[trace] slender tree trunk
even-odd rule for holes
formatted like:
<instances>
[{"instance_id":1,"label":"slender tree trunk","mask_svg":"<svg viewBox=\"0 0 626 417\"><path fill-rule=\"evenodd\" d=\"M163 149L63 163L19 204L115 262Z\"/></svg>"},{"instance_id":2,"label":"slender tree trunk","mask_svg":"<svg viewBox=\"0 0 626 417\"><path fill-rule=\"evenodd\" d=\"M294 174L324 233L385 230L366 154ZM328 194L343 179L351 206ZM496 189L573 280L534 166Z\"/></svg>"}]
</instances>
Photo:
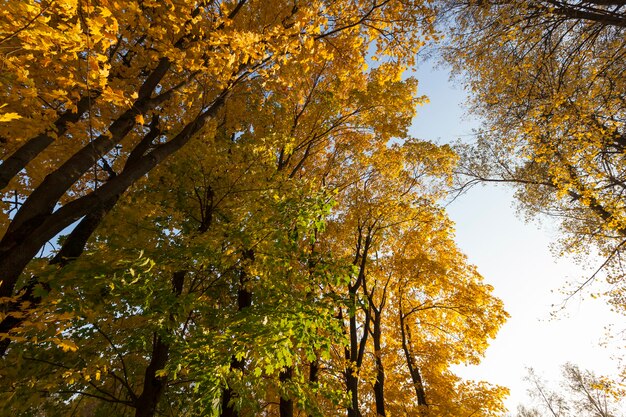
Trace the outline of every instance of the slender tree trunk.
<instances>
[{"instance_id":1,"label":"slender tree trunk","mask_svg":"<svg viewBox=\"0 0 626 417\"><path fill-rule=\"evenodd\" d=\"M316 359L309 364L309 382L313 383L317 383L319 380L319 359L316 358Z\"/></svg>"},{"instance_id":2,"label":"slender tree trunk","mask_svg":"<svg viewBox=\"0 0 626 417\"><path fill-rule=\"evenodd\" d=\"M221 412L220 417L238 417L239 414L234 405L233 401L236 397L236 394L229 385L223 391ZM239 300L239 310L240 310L251 305L252 294L247 291L240 289L238 298ZM238 360L234 355L231 359L230 367L231 371L237 370L243 372L245 365L244 359Z\"/></svg>"},{"instance_id":3,"label":"slender tree trunk","mask_svg":"<svg viewBox=\"0 0 626 417\"><path fill-rule=\"evenodd\" d=\"M425 391L423 381L417 365L414 358L412 350L410 346L410 336L408 333L408 329L402 309L401 302L400 303L400 320L401 332L402 346L405 356L406 361L412 380L419 406L427 406Z\"/></svg>"},{"instance_id":4,"label":"slender tree trunk","mask_svg":"<svg viewBox=\"0 0 626 417\"><path fill-rule=\"evenodd\" d=\"M346 370L346 382L347 390L351 397L351 401L350 406L347 411L347 417L362 417L359 409L358 394L358 377L354 375L351 370Z\"/></svg>"},{"instance_id":5,"label":"slender tree trunk","mask_svg":"<svg viewBox=\"0 0 626 417\"><path fill-rule=\"evenodd\" d=\"M374 386L376 409L377 416L386 416L385 408L384 389L385 374L381 354L381 312L374 310L373 331L373 338L375 354L376 372L376 380Z\"/></svg>"},{"instance_id":6,"label":"slender tree trunk","mask_svg":"<svg viewBox=\"0 0 626 417\"><path fill-rule=\"evenodd\" d=\"M366 268L368 260L368 254L372 240L372 228L368 228L366 235L363 234L363 229L359 228L357 241L356 252L353 264L359 268L357 278L355 283L350 285L348 289L350 300L350 306L352 310L349 319L349 336L350 346L345 348L345 354L347 365L345 372L346 391L350 394L350 406L347 411L347 417L361 417L361 413L359 409L359 398L358 394L359 372L362 363L369 332L371 308L367 306L364 310L365 316L363 323L362 334L360 340L358 336L357 315L357 307L358 291L362 288L366 293Z\"/></svg>"},{"instance_id":7,"label":"slender tree trunk","mask_svg":"<svg viewBox=\"0 0 626 417\"><path fill-rule=\"evenodd\" d=\"M235 396L233 390L229 387L224 390L222 396L222 404L220 417L236 417L239 415L237 411L231 402ZM231 370L235 367L231 362Z\"/></svg>"},{"instance_id":8,"label":"slender tree trunk","mask_svg":"<svg viewBox=\"0 0 626 417\"><path fill-rule=\"evenodd\" d=\"M365 330L361 340L361 344L359 344L357 329L357 320L356 311L349 317L349 334L350 346L345 349L348 365L345 371L346 390L350 396L350 406L347 411L347 417L360 417L358 390L360 358L360 346L364 345L364 338L367 338L367 329ZM351 305L356 306L356 294L351 292Z\"/></svg>"},{"instance_id":9,"label":"slender tree trunk","mask_svg":"<svg viewBox=\"0 0 626 417\"><path fill-rule=\"evenodd\" d=\"M350 396L350 406L347 411L348 417L360 417L358 403L358 381L356 365L356 360L358 353L358 351L356 317L356 311L354 314L349 317L349 337L350 345L345 350L348 363L345 373L346 390ZM351 306L356 305L356 294L352 293L350 295Z\"/></svg>"}]
</instances>

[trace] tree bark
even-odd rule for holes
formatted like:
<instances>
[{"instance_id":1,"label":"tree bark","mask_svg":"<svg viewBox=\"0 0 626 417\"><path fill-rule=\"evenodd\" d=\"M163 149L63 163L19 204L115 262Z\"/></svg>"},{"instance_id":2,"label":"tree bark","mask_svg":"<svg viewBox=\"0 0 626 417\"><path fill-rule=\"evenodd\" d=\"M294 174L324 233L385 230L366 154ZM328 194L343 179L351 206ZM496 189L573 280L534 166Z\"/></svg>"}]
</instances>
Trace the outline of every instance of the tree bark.
<instances>
[{"instance_id":1,"label":"tree bark","mask_svg":"<svg viewBox=\"0 0 626 417\"><path fill-rule=\"evenodd\" d=\"M400 299L400 320L401 332L402 346L405 356L406 361L412 380L418 402L418 406L427 406L425 391L422 378L414 358L412 350L410 346L410 336L408 333L408 326L405 320L406 318L402 310L402 304Z\"/></svg>"},{"instance_id":2,"label":"tree bark","mask_svg":"<svg viewBox=\"0 0 626 417\"><path fill-rule=\"evenodd\" d=\"M169 156L184 146L224 104L228 91L224 91L207 110L201 113L191 122L184 127L181 132L169 141L160 145L147 154L140 157L131 164L127 164L122 172L91 193L68 203L52 213L44 213L29 220L18 227L13 225L12 232L6 234L0 243L0 269L3 273L2 280L0 284L0 297L11 297L16 283L23 270L44 244L77 220L91 212L94 206L99 206L114 197L122 194L137 180L143 176Z\"/></svg>"},{"instance_id":3,"label":"tree bark","mask_svg":"<svg viewBox=\"0 0 626 417\"><path fill-rule=\"evenodd\" d=\"M319 359L316 359L310 363L309 366L309 382L314 383L320 382L319 381Z\"/></svg>"},{"instance_id":4,"label":"tree bark","mask_svg":"<svg viewBox=\"0 0 626 417\"><path fill-rule=\"evenodd\" d=\"M346 372L346 384L347 390L350 395L350 406L347 411L347 417L362 417L359 409L358 394L358 377L348 370Z\"/></svg>"},{"instance_id":5,"label":"tree bark","mask_svg":"<svg viewBox=\"0 0 626 417\"><path fill-rule=\"evenodd\" d=\"M289 399L289 397L281 396L279 405L279 409L280 417L293 417L294 409L293 400ZM283 383L290 381L292 377L293 373L293 367L287 367L280 373L279 378L280 382Z\"/></svg>"},{"instance_id":6,"label":"tree bark","mask_svg":"<svg viewBox=\"0 0 626 417\"><path fill-rule=\"evenodd\" d=\"M156 372L164 368L167 362L169 355L169 344L165 343L161 338L155 334L154 339L151 360L145 372L143 390L141 394L135 402L135 417L152 417L155 415L158 403L167 385L167 376L157 376Z\"/></svg>"},{"instance_id":7,"label":"tree bark","mask_svg":"<svg viewBox=\"0 0 626 417\"><path fill-rule=\"evenodd\" d=\"M312 385L317 384L319 381L319 370L320 372L319 358L316 358L316 359L310 362L309 365L309 383ZM308 414L308 417L313 417L313 414Z\"/></svg>"},{"instance_id":8,"label":"tree bark","mask_svg":"<svg viewBox=\"0 0 626 417\"><path fill-rule=\"evenodd\" d=\"M246 286L248 279L246 272L242 269L239 274L239 287L237 295L237 307L239 312L252 305L252 293ZM236 397L236 393L229 385L223 390L222 399L222 404L220 417L238 417L239 415L238 411L235 407L233 401ZM245 367L245 363L243 359L239 361L234 355L231 359L231 363L230 367L231 371L236 371L235 370L243 372ZM254 260L254 250L244 250L242 256L243 260Z\"/></svg>"},{"instance_id":9,"label":"tree bark","mask_svg":"<svg viewBox=\"0 0 626 417\"><path fill-rule=\"evenodd\" d=\"M614 12L609 10L598 8L583 8L576 5L569 4L553 1L547 1L551 5L556 4L552 13L560 15L573 20L583 20L598 23L603 25L619 27L626 27L626 15L622 12Z\"/></svg>"},{"instance_id":10,"label":"tree bark","mask_svg":"<svg viewBox=\"0 0 626 417\"><path fill-rule=\"evenodd\" d=\"M351 397L351 404L347 411L348 417L361 417L361 413L359 407L358 386L359 380L359 372L362 362L369 333L370 313L369 306L365 311L364 327L360 340L358 334L356 312L356 303L357 297L355 292L350 294L351 303L354 307L355 311L350 317L349 322L349 334L350 346L345 349L348 366L345 371L346 389Z\"/></svg>"},{"instance_id":11,"label":"tree bark","mask_svg":"<svg viewBox=\"0 0 626 417\"><path fill-rule=\"evenodd\" d=\"M152 417L156 414L157 406L167 386L167 375L158 376L157 372L165 367L169 358L170 344L164 341L160 336L155 333L153 337L153 346L151 360L145 371L143 387L142 393L136 399L134 405L136 410L135 417ZM175 271L172 277L172 288L174 293L178 298L182 293L186 271ZM170 321L173 321L174 317L170 315ZM176 323L171 323L173 328Z\"/></svg>"},{"instance_id":12,"label":"tree bark","mask_svg":"<svg viewBox=\"0 0 626 417\"><path fill-rule=\"evenodd\" d=\"M372 228L370 227L364 235L363 228L358 228L358 234L354 261L352 263L360 269L355 283L349 285L348 289L350 304L352 311L349 318L349 346L345 348L345 355L347 366L344 372L346 385L346 390L350 395L350 406L347 411L348 417L361 417L359 406L358 388L359 376L359 370L361 366L369 333L370 317L371 310L369 306L364 309L365 317L363 324L362 334L360 340L358 336L357 319L357 307L358 291L365 286L366 274L366 269L368 258L368 254L372 241Z\"/></svg>"},{"instance_id":13,"label":"tree bark","mask_svg":"<svg viewBox=\"0 0 626 417\"><path fill-rule=\"evenodd\" d=\"M0 190L4 189L12 179L34 159L38 155L54 142L55 137L64 135L67 130L68 123L74 123L80 120L82 116L88 109L89 101L96 98L101 94L95 91L92 97L84 97L80 99L76 105L76 114L68 110L60 115L53 125L54 129L48 129L44 132L30 139L3 161L0 165ZM0 137L0 143L4 141Z\"/></svg>"},{"instance_id":14,"label":"tree bark","mask_svg":"<svg viewBox=\"0 0 626 417\"><path fill-rule=\"evenodd\" d=\"M50 262L51 265L57 265L63 267L81 255L89 238L93 233L107 213L112 209L118 200L120 196L115 196L103 204L84 217L68 236L60 250ZM33 277L16 303L7 306L7 311L19 311L24 302L28 302L30 307L35 306L41 302L41 298L34 296L34 289L39 282L37 277ZM4 334L8 333L26 319L26 317L19 318L9 315L0 322L0 334ZM2 338L0 341L0 358L4 356L10 344L10 338Z\"/></svg>"},{"instance_id":15,"label":"tree bark","mask_svg":"<svg viewBox=\"0 0 626 417\"><path fill-rule=\"evenodd\" d=\"M151 109L171 97L171 94L163 93L151 99L151 94L158 83L164 76L171 64L167 59L163 58L149 76L140 88L140 95L130 108L116 118L107 130L106 134L102 134L84 146L52 173L47 176L30 195L17 212L8 229L5 238L14 234L25 225L52 211L59 200L74 183L96 163L101 156L105 155L129 133L136 124L135 117Z\"/></svg>"},{"instance_id":16,"label":"tree bark","mask_svg":"<svg viewBox=\"0 0 626 417\"><path fill-rule=\"evenodd\" d=\"M375 401L376 407L376 412L378 416L386 416L384 390L385 374L381 354L381 312L374 310L373 324L373 338L375 355L376 373L376 380L374 386Z\"/></svg>"}]
</instances>

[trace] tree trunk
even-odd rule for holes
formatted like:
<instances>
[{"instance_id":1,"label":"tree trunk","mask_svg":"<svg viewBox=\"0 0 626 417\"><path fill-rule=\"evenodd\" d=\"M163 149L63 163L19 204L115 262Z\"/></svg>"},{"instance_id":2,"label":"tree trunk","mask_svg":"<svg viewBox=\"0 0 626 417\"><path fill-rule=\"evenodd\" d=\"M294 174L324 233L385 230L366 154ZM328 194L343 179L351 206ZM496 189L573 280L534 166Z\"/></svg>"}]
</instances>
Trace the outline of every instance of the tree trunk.
<instances>
[{"instance_id":1,"label":"tree trunk","mask_svg":"<svg viewBox=\"0 0 626 417\"><path fill-rule=\"evenodd\" d=\"M374 317L373 338L375 354L376 372L376 380L374 386L376 409L377 416L386 416L385 408L384 389L385 374L381 354L381 312L374 310Z\"/></svg>"},{"instance_id":2,"label":"tree trunk","mask_svg":"<svg viewBox=\"0 0 626 417\"><path fill-rule=\"evenodd\" d=\"M346 383L347 391L350 395L350 406L347 411L347 417L361 417L361 414L359 410L358 393L358 377L350 370L346 370Z\"/></svg>"},{"instance_id":3,"label":"tree trunk","mask_svg":"<svg viewBox=\"0 0 626 417\"><path fill-rule=\"evenodd\" d=\"M167 385L167 376L157 376L156 372L164 368L167 362L169 354L169 345L163 342L161 338L155 334L154 337L153 348L151 361L146 369L144 377L143 391L134 403L136 411L135 417L154 417L158 403Z\"/></svg>"},{"instance_id":4,"label":"tree trunk","mask_svg":"<svg viewBox=\"0 0 626 417\"><path fill-rule=\"evenodd\" d=\"M89 238L109 211L113 208L119 198L119 194L104 202L100 207L95 209L81 220L68 236L60 250L54 258L50 260L50 265L57 265L64 267L82 254ZM41 298L34 296L34 289L39 283L37 277L33 277L16 303L8 306L8 311L19 311L24 302L28 302L31 308L37 305L41 302ZM26 319L26 317L21 317L17 318L10 315L0 322L0 334L4 334L8 333ZM0 357L4 356L10 344L10 338L0 338Z\"/></svg>"},{"instance_id":5,"label":"tree trunk","mask_svg":"<svg viewBox=\"0 0 626 417\"><path fill-rule=\"evenodd\" d=\"M223 391L222 398L221 417L236 417L239 415L237 411L233 406L231 402L234 397L234 392L229 387ZM232 364L231 367L232 369Z\"/></svg>"},{"instance_id":6,"label":"tree trunk","mask_svg":"<svg viewBox=\"0 0 626 417\"><path fill-rule=\"evenodd\" d=\"M293 417L294 411L293 401L287 397L281 395L279 407L280 417ZM293 367L288 367L284 369L286 370L281 371L279 378L280 382L283 383L290 381L292 377L293 371Z\"/></svg>"},{"instance_id":7,"label":"tree trunk","mask_svg":"<svg viewBox=\"0 0 626 417\"><path fill-rule=\"evenodd\" d=\"M320 371L319 362L319 357L309 363L309 382L311 385L316 384L319 382L319 369ZM313 414L309 414L308 417L313 417Z\"/></svg>"},{"instance_id":8,"label":"tree trunk","mask_svg":"<svg viewBox=\"0 0 626 417\"><path fill-rule=\"evenodd\" d=\"M0 164L0 190L4 189L12 179L34 159L38 155L54 142L54 137L59 137L65 134L69 123L75 123L81 119L83 114L88 110L90 100L94 100L100 96L100 92L92 92L91 97L85 96L80 99L76 104L76 112L68 110L62 113L58 114L58 118L54 123L54 128L50 128L27 141L11 155L3 160ZM2 138L0 138L0 143L7 141Z\"/></svg>"},{"instance_id":9,"label":"tree trunk","mask_svg":"<svg viewBox=\"0 0 626 417\"><path fill-rule=\"evenodd\" d=\"M245 287L248 280L246 272L242 269L239 275L239 287L237 295L238 311L240 311L252 305L252 293ZM233 400L236 396L236 394L229 385L223 390L222 399L222 404L220 417L238 417L239 413L234 406ZM234 355L231 359L230 371L237 370L243 372L245 365L244 359L238 360ZM242 256L244 260L254 260L254 250L245 250Z\"/></svg>"},{"instance_id":10,"label":"tree trunk","mask_svg":"<svg viewBox=\"0 0 626 417\"><path fill-rule=\"evenodd\" d=\"M59 197L74 183L68 184L67 179L62 174L63 170L73 166L70 162L76 155L54 173L55 178L61 175L57 185L49 189L38 187L22 206L0 242L0 269L2 276L0 283L0 297L11 297L19 277L27 265L36 255L42 246L64 229L83 217L91 215L94 207L102 206L106 202L121 195L136 181L172 154L184 146L224 104L228 91L224 91L209 108L201 113L168 142L159 145L145 155L126 165L121 173L90 193L66 204L52 213ZM14 311L9 304L1 306L5 312ZM76 161L82 170L85 161ZM96 222L96 226L100 223L101 219ZM57 197L62 188L63 192ZM92 157L91 164L95 163Z\"/></svg>"},{"instance_id":11,"label":"tree trunk","mask_svg":"<svg viewBox=\"0 0 626 417\"><path fill-rule=\"evenodd\" d=\"M319 359L316 359L310 363L309 366L309 382L313 383L317 383L319 380Z\"/></svg>"},{"instance_id":12,"label":"tree trunk","mask_svg":"<svg viewBox=\"0 0 626 417\"><path fill-rule=\"evenodd\" d=\"M345 371L346 390L350 395L350 406L347 411L348 417L361 417L359 406L358 388L359 378L359 369L362 359L362 348L364 348L368 333L368 329L366 328L359 343L357 331L357 325L356 310L349 318L349 334L350 346L345 349L348 365ZM351 305L356 306L356 293L351 293ZM369 317L365 319L369 322Z\"/></svg>"},{"instance_id":13,"label":"tree trunk","mask_svg":"<svg viewBox=\"0 0 626 417\"><path fill-rule=\"evenodd\" d=\"M403 313L400 300L400 321L401 331L402 347L404 352L407 365L409 369L419 406L427 406L425 391L422 379L410 346L410 336L408 333L408 328L405 320L406 318Z\"/></svg>"},{"instance_id":14,"label":"tree trunk","mask_svg":"<svg viewBox=\"0 0 626 417\"><path fill-rule=\"evenodd\" d=\"M145 372L144 377L143 391L135 401L134 405L136 409L135 417L154 417L158 403L162 396L167 386L167 375L156 376L158 371L164 369L169 357L170 345L162 340L162 338L155 333L153 339L153 347L151 360ZM186 271L178 271L173 273L172 282L173 292L179 297L182 293ZM174 321L174 317L170 316L170 321ZM175 325L175 323L170 324Z\"/></svg>"},{"instance_id":15,"label":"tree trunk","mask_svg":"<svg viewBox=\"0 0 626 417\"><path fill-rule=\"evenodd\" d=\"M366 274L366 269L368 258L368 254L372 240L372 229L368 228L366 235L363 235L363 230L359 227L356 251L353 265L358 266L359 270L355 284L350 284L348 288L350 300L350 307L352 310L349 319L349 347L345 347L345 355L347 362L347 366L344 373L345 374L346 390L350 395L350 406L347 411L348 417L361 417L359 406L358 388L359 378L359 370L361 366L369 333L370 317L371 312L369 307L364 309L365 315L362 333L360 340L358 336L357 315L357 306L358 292L361 288L365 288Z\"/></svg>"}]
</instances>

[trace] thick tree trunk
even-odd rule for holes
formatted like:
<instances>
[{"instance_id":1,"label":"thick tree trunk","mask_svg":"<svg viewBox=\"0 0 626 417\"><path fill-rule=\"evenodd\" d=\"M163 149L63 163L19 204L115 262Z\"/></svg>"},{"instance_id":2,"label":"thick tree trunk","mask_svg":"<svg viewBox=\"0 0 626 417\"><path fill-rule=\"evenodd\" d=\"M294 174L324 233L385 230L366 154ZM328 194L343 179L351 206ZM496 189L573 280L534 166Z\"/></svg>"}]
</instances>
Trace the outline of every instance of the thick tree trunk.
<instances>
[{"instance_id":1,"label":"thick tree trunk","mask_svg":"<svg viewBox=\"0 0 626 417\"><path fill-rule=\"evenodd\" d=\"M66 239L58 254L50 261L50 265L58 265L63 267L81 255L89 238L93 233L107 213L112 209L120 197L116 195L101 206L95 209L81 220L79 224L75 227ZM40 303L40 298L34 295L34 289L39 283L35 276L26 287L16 303L8 306L8 311L18 311L24 302L28 302L30 307L34 307ZM0 322L0 334L6 334L21 324L27 317L21 317L17 318L10 315ZM4 356L10 344L10 338L2 338L0 341L0 357Z\"/></svg>"},{"instance_id":2,"label":"thick tree trunk","mask_svg":"<svg viewBox=\"0 0 626 417\"><path fill-rule=\"evenodd\" d=\"M0 270L2 274L0 281L0 297L12 297L16 282L24 269L45 243L76 221L92 212L94 207L100 206L124 193L133 183L186 144L223 105L228 93L226 90L208 109L199 115L168 142L160 145L126 166L122 172L91 193L66 204L54 212L43 200L56 204L56 200L47 197L38 202L33 202L32 210L27 213L22 212L20 222L16 217L0 243ZM3 311L13 311L6 304ZM19 210L25 210L26 204ZM47 207L51 212L46 212ZM39 193L45 193L44 189Z\"/></svg>"},{"instance_id":3,"label":"thick tree trunk","mask_svg":"<svg viewBox=\"0 0 626 417\"><path fill-rule=\"evenodd\" d=\"M54 127L30 139L3 161L0 165L0 190L4 189L12 179L34 159L38 155L55 141L54 137L58 137L64 135L67 130L68 123L74 123L80 120L82 116L88 109L90 99L94 100L101 94L98 92L93 92L91 98L86 96L81 98L76 104L76 113L68 110L59 115L58 119L54 123ZM4 141L0 138L0 144Z\"/></svg>"},{"instance_id":4,"label":"thick tree trunk","mask_svg":"<svg viewBox=\"0 0 626 417\"><path fill-rule=\"evenodd\" d=\"M239 287L237 295L238 311L240 311L251 306L252 304L252 294L246 286L248 279L246 272L241 269L239 277ZM220 417L238 417L239 414L234 405L233 401L236 396L236 394L229 385L223 390L222 399L222 404ZM231 359L231 364L230 369L233 370L243 371L245 367L245 362L233 356ZM242 256L244 260L254 260L254 250L245 250Z\"/></svg>"},{"instance_id":5,"label":"thick tree trunk","mask_svg":"<svg viewBox=\"0 0 626 417\"><path fill-rule=\"evenodd\" d=\"M85 145L52 173L45 177L41 184L31 193L17 212L8 229L6 236L19 235L18 230L28 223L37 223L42 221L41 217L52 212L59 199L88 171L92 168L102 155L105 155L127 136L136 124L135 117L152 109L172 96L164 93L152 98L152 93L171 65L168 59L163 58L144 83L140 89L140 95L133 105L112 122L107 131Z\"/></svg>"},{"instance_id":6,"label":"thick tree trunk","mask_svg":"<svg viewBox=\"0 0 626 417\"><path fill-rule=\"evenodd\" d=\"M145 372L143 390L141 394L135 402L135 417L152 417L155 415L158 403L167 385L167 376L157 376L156 372L164 368L167 362L169 355L169 345L163 342L161 338L155 334L154 337L153 348L151 360Z\"/></svg>"},{"instance_id":7,"label":"thick tree trunk","mask_svg":"<svg viewBox=\"0 0 626 417\"><path fill-rule=\"evenodd\" d=\"M287 397L281 396L280 401L279 407L280 417L293 417L294 413L294 408L293 401ZM280 373L279 380L283 383L291 380L293 372L293 367L288 367Z\"/></svg>"},{"instance_id":8,"label":"thick tree trunk","mask_svg":"<svg viewBox=\"0 0 626 417\"><path fill-rule=\"evenodd\" d=\"M131 153L139 157L132 164L128 164L120 175L96 190L56 209L60 200L72 186L104 156L123 140L136 125L136 116L145 114L171 99L180 88L192 81L193 76L183 80L166 91L158 91L157 88L172 67L169 58L163 56L153 68L143 68L146 76L142 78L140 87L136 91L136 100L126 108L120 109L121 114L109 121L109 127L96 138L90 141L47 176L27 197L13 218L6 232L0 241L0 298L12 296L18 279L26 266L37 254L43 245L67 227L91 212L94 206L99 206L114 196L123 194L132 184L169 156L184 146L222 106L232 87L240 80L245 78L246 64L238 67L242 75L216 96L214 102L203 110L174 137L144 153L135 148ZM66 132L68 123L79 121L89 106L89 101L97 98L100 92L91 90L91 97L82 97L77 104L75 112L59 113L53 127L38 135L27 140L24 145L9 156L4 155L0 170L0 189L4 188L34 158L51 144L55 137ZM185 49L192 34L187 32L177 40L173 47ZM247 0L240 0L227 17L233 20ZM204 9L204 3L192 11L191 18L198 16ZM15 311L6 303L0 307L3 312ZM0 137L0 143L7 142L7 138ZM217 29L224 29L224 22Z\"/></svg>"},{"instance_id":9,"label":"thick tree trunk","mask_svg":"<svg viewBox=\"0 0 626 417\"><path fill-rule=\"evenodd\" d=\"M153 347L151 359L144 375L143 391L136 399L134 405L136 410L135 417L155 417L157 406L167 386L167 375L158 376L157 372L165 368L169 357L170 345L162 340L155 332L153 342ZM173 273L172 280L172 289L176 296L180 296L182 293L186 271L178 271ZM169 320L173 321L174 317L172 315Z\"/></svg>"}]
</instances>

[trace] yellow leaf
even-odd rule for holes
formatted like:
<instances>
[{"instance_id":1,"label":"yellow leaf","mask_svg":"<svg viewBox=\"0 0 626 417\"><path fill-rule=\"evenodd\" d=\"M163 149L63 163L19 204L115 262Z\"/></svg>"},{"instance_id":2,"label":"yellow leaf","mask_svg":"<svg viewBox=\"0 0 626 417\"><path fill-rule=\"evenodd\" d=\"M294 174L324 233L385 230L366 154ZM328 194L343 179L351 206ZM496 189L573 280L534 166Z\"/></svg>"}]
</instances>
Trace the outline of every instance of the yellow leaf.
<instances>
[{"instance_id":1,"label":"yellow leaf","mask_svg":"<svg viewBox=\"0 0 626 417\"><path fill-rule=\"evenodd\" d=\"M63 340L55 339L57 340L53 340L57 345L59 347L65 352L69 351L73 352L78 350L78 346L71 341L69 340Z\"/></svg>"},{"instance_id":2,"label":"yellow leaf","mask_svg":"<svg viewBox=\"0 0 626 417\"><path fill-rule=\"evenodd\" d=\"M18 119L22 118L23 117L14 112L8 112L10 113L6 113L0 114L0 122L7 122Z\"/></svg>"},{"instance_id":3,"label":"yellow leaf","mask_svg":"<svg viewBox=\"0 0 626 417\"><path fill-rule=\"evenodd\" d=\"M135 121L140 124L142 125L144 124L144 120L143 115L139 114L135 117Z\"/></svg>"}]
</instances>

